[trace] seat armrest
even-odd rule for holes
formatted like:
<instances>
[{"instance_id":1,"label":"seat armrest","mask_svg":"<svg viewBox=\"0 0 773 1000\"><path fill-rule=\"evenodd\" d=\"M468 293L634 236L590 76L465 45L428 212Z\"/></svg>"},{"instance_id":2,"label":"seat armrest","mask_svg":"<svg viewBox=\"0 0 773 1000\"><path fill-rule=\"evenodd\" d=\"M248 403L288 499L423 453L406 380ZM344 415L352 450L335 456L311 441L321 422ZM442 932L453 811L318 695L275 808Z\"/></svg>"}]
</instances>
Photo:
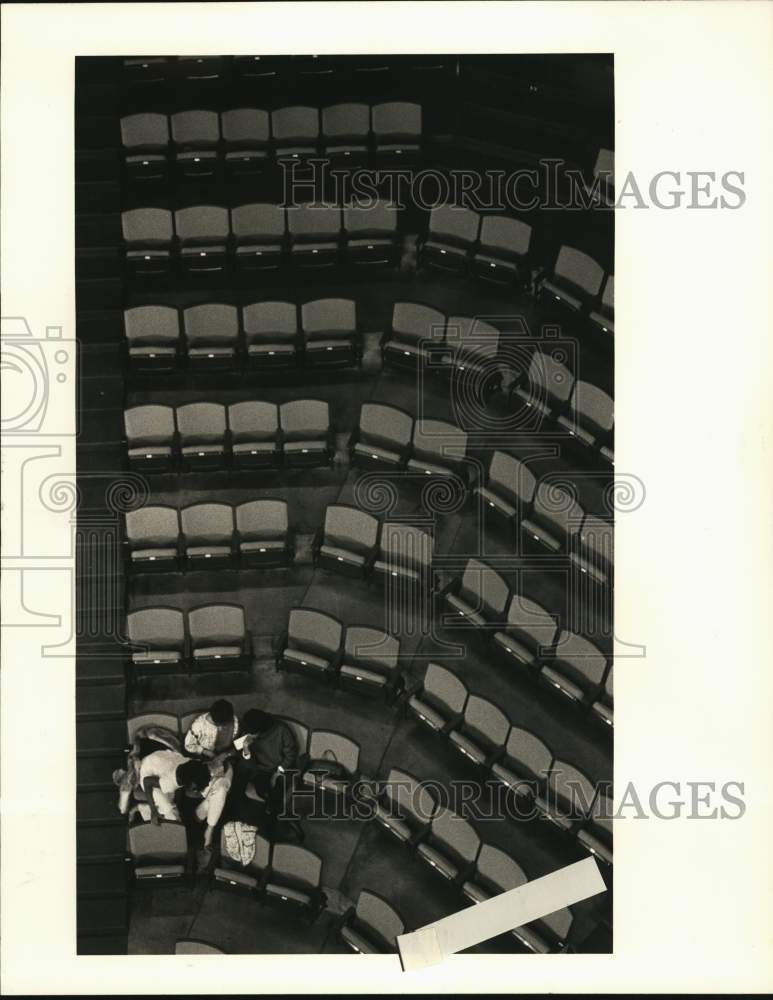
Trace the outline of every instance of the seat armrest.
<instances>
[{"instance_id":1,"label":"seat armrest","mask_svg":"<svg viewBox=\"0 0 773 1000\"><path fill-rule=\"evenodd\" d=\"M463 713L455 713L445 724L440 731L442 735L448 735L457 728L462 721L464 717Z\"/></svg>"}]
</instances>

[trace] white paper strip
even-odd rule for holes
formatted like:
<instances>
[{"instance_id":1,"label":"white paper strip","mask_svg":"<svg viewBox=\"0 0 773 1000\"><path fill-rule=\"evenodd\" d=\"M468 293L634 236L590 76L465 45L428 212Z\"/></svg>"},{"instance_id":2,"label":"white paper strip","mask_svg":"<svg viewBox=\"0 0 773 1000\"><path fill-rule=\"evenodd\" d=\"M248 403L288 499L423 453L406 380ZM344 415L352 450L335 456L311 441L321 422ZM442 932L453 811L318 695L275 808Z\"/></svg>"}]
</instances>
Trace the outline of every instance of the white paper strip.
<instances>
[{"instance_id":1,"label":"white paper strip","mask_svg":"<svg viewBox=\"0 0 773 1000\"><path fill-rule=\"evenodd\" d=\"M403 972L438 964L450 955L526 924L606 890L605 885L595 859L591 857L563 868L428 925L414 932L398 936L397 941Z\"/></svg>"}]
</instances>

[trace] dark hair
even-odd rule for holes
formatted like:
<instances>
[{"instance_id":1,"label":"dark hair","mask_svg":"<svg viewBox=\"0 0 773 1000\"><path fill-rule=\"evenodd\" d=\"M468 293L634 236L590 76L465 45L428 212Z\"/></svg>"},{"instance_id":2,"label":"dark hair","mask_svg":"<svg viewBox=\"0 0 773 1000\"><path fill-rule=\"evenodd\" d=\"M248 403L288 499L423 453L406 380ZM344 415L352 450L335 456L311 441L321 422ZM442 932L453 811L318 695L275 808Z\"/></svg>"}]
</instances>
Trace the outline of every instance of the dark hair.
<instances>
[{"instance_id":1,"label":"dark hair","mask_svg":"<svg viewBox=\"0 0 773 1000\"><path fill-rule=\"evenodd\" d=\"M243 716L241 729L244 734L250 734L257 735L267 732L270 728L273 722L273 716L266 712L256 709L250 709Z\"/></svg>"},{"instance_id":2,"label":"dark hair","mask_svg":"<svg viewBox=\"0 0 773 1000\"><path fill-rule=\"evenodd\" d=\"M222 726L232 722L234 718L234 712L232 704L229 701L221 699L213 703L209 711L209 715L214 723L219 726Z\"/></svg>"},{"instance_id":3,"label":"dark hair","mask_svg":"<svg viewBox=\"0 0 773 1000\"><path fill-rule=\"evenodd\" d=\"M184 786L191 785L200 790L205 788L211 782L211 774L209 768L205 762L196 760L190 760L178 766L176 773L176 778L179 786Z\"/></svg>"}]
</instances>

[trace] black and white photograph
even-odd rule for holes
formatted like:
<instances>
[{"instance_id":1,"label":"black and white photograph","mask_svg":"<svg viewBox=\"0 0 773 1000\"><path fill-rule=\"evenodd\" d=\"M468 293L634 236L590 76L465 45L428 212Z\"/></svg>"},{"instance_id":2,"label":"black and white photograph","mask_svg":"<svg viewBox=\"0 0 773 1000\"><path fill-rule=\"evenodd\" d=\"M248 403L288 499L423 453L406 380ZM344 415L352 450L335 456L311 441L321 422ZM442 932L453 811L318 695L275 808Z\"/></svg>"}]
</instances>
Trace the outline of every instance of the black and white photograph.
<instances>
[{"instance_id":1,"label":"black and white photograph","mask_svg":"<svg viewBox=\"0 0 773 1000\"><path fill-rule=\"evenodd\" d=\"M424 3L103 4L47 5L21 4L4 51L3 564L4 918L20 905L10 992L46 992L47 964L19 974L20 941L50 879L49 907L68 923L50 954L83 970L62 992L103 993L121 968L139 970L119 991L146 989L153 958L163 992L682 992L734 985L763 993L770 934L769 878L759 753L770 729L765 563L771 550L763 403L770 351L761 345L765 249L754 245L772 200L761 179L771 157L770 129L732 117L755 69L771 71L769 4ZM732 908L742 911L714 977L678 956L677 925L713 956ZM707 84L721 29L748 42L749 77L728 87L741 52ZM683 80L682 103L655 99L659 44L664 89ZM723 148L705 125L710 104L731 131ZM19 785L31 734L41 778ZM23 55L49 6L35 72ZM26 130L51 153L23 155L17 143ZM67 52L49 81L43 52ZM14 243L27 205L33 225Z\"/></svg>"}]
</instances>

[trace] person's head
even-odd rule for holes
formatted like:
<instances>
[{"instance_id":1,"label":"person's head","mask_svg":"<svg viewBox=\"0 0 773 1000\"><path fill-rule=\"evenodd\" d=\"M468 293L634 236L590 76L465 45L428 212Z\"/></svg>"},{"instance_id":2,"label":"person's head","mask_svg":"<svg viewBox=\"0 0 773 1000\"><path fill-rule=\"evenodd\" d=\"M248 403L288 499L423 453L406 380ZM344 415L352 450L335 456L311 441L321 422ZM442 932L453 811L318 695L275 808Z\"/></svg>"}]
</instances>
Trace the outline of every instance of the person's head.
<instances>
[{"instance_id":1,"label":"person's head","mask_svg":"<svg viewBox=\"0 0 773 1000\"><path fill-rule=\"evenodd\" d=\"M250 709L244 715L242 722L242 731L244 734L261 735L269 731L273 723L273 716L266 712L256 709Z\"/></svg>"},{"instance_id":2,"label":"person's head","mask_svg":"<svg viewBox=\"0 0 773 1000\"><path fill-rule=\"evenodd\" d=\"M220 726L225 726L234 722L234 712L232 704L229 701L221 699L213 703L209 711L210 718L215 725Z\"/></svg>"},{"instance_id":3,"label":"person's head","mask_svg":"<svg viewBox=\"0 0 773 1000\"><path fill-rule=\"evenodd\" d=\"M176 773L176 779L179 787L190 787L200 791L204 789L209 784L211 779L210 770L205 762L196 760L190 760L178 766Z\"/></svg>"}]
</instances>

